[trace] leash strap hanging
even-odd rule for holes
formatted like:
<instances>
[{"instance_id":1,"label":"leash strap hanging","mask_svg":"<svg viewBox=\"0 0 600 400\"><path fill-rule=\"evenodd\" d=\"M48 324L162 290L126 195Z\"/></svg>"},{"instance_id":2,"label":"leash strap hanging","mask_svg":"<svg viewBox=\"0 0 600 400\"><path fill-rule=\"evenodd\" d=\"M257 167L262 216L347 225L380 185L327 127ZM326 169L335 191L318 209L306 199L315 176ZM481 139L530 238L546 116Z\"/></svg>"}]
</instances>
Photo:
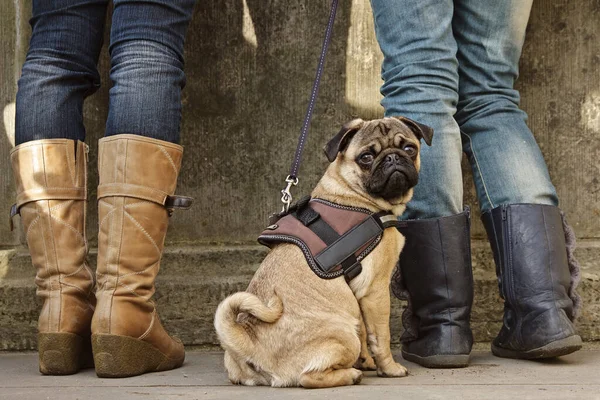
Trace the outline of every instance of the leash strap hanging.
<instances>
[{"instance_id":1,"label":"leash strap hanging","mask_svg":"<svg viewBox=\"0 0 600 400\"><path fill-rule=\"evenodd\" d=\"M334 23L338 5L338 0L332 0L329 18L327 26L317 69L316 76L314 81L308 106L302 127L301 132L289 175L287 176L286 180L287 186L280 192L282 193L283 211L286 212L289 208L292 201L292 196L290 191L292 187L298 185L298 173L304 148L318 93L321 79L323 73L325 60L328 48L331 40Z\"/></svg>"}]
</instances>

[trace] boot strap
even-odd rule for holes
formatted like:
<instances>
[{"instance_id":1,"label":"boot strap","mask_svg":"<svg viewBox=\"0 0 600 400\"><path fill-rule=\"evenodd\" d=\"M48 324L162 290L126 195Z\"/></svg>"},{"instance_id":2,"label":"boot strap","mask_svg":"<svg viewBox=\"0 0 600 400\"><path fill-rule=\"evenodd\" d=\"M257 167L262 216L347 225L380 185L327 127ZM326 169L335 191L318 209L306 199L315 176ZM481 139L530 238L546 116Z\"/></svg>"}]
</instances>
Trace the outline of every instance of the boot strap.
<instances>
[{"instance_id":1,"label":"boot strap","mask_svg":"<svg viewBox=\"0 0 600 400\"><path fill-rule=\"evenodd\" d=\"M72 188L42 188L27 190L17 195L16 207L19 208L23 205L30 202L44 200L87 200L86 191L84 187L77 188L76 186Z\"/></svg>"},{"instance_id":2,"label":"boot strap","mask_svg":"<svg viewBox=\"0 0 600 400\"><path fill-rule=\"evenodd\" d=\"M99 199L106 197L130 197L149 201L163 206L170 211L176 209L190 209L194 198L183 196L169 195L169 194L160 190L138 185L122 183L115 183L113 184L103 184L98 186L97 197Z\"/></svg>"},{"instance_id":3,"label":"boot strap","mask_svg":"<svg viewBox=\"0 0 600 400\"><path fill-rule=\"evenodd\" d=\"M16 203L11 207L9 224L11 232L14 228L13 223L13 219L16 215L20 215L20 208L24 205L31 202L46 200L87 200L87 193L84 187L80 188L74 187L72 188L39 188L27 190L17 195Z\"/></svg>"}]
</instances>

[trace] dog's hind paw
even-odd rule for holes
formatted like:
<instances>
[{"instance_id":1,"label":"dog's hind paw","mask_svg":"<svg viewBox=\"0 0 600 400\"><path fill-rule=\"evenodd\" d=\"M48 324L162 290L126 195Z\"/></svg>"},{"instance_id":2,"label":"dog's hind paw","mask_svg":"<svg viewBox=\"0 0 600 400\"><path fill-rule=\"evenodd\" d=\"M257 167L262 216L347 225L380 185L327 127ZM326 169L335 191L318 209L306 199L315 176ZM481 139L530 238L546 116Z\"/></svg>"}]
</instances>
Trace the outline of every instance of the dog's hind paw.
<instances>
[{"instance_id":1,"label":"dog's hind paw","mask_svg":"<svg viewBox=\"0 0 600 400\"><path fill-rule=\"evenodd\" d=\"M354 369L353 372L352 384L358 384L361 382L363 375L362 371Z\"/></svg>"},{"instance_id":2,"label":"dog's hind paw","mask_svg":"<svg viewBox=\"0 0 600 400\"><path fill-rule=\"evenodd\" d=\"M405 367L398 363L394 362L385 366L385 368L377 368L377 375L381 377L403 377L408 375L408 371Z\"/></svg>"}]
</instances>

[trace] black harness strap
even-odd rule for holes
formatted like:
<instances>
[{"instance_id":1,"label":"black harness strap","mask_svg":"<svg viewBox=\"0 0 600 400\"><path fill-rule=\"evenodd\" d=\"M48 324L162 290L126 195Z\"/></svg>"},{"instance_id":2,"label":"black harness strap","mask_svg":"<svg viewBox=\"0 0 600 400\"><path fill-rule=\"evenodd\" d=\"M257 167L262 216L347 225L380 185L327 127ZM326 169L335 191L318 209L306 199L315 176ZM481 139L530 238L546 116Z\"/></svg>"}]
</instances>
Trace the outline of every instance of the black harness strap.
<instances>
[{"instance_id":1,"label":"black harness strap","mask_svg":"<svg viewBox=\"0 0 600 400\"><path fill-rule=\"evenodd\" d=\"M353 256L360 248L383 232L383 230L379 223L371 216L350 230L333 243L315 256L315 260L321 269L326 272L330 271L338 265L342 264L351 255Z\"/></svg>"},{"instance_id":2,"label":"black harness strap","mask_svg":"<svg viewBox=\"0 0 600 400\"><path fill-rule=\"evenodd\" d=\"M293 214L295 217L312 231L328 246L337 240L340 236L331 226L322 219L319 213L309 206L307 200L306 204L300 206Z\"/></svg>"},{"instance_id":3,"label":"black harness strap","mask_svg":"<svg viewBox=\"0 0 600 400\"><path fill-rule=\"evenodd\" d=\"M338 250L333 251L341 251L340 255L334 258L336 260L344 257L350 250L357 251L365 242L364 234L371 235L369 231L364 228L351 235L340 236L330 225L321 218L319 213L316 211L306 203L299 205L298 209L294 212L294 216L319 237L330 249L332 245L338 246ZM346 281L349 282L362 272L362 266L353 252L340 262L335 262L325 267L319 264L327 274L337 265L341 265L342 270ZM352 247L358 236L362 245L357 248ZM366 241L371 240L370 236ZM346 246L351 245L350 249Z\"/></svg>"},{"instance_id":4,"label":"black harness strap","mask_svg":"<svg viewBox=\"0 0 600 400\"><path fill-rule=\"evenodd\" d=\"M316 261L323 270L328 273L338 265L341 265L345 279L348 283L362 272L362 265L357 259L354 253L360 249L366 243L382 232L383 224L378 222L380 219L379 215L375 215L375 219L371 217L353 229L346 234L341 236L326 222L321 218L319 213L312 208L304 198L293 213L293 215L313 232L328 246L321 254L321 262L316 257ZM333 246L336 246L333 251L325 252ZM351 250L353 252L348 255Z\"/></svg>"},{"instance_id":5,"label":"black harness strap","mask_svg":"<svg viewBox=\"0 0 600 400\"><path fill-rule=\"evenodd\" d=\"M341 264L344 274L345 279L348 283L362 272L362 266L360 262L358 262L357 258L352 254Z\"/></svg>"},{"instance_id":6,"label":"black harness strap","mask_svg":"<svg viewBox=\"0 0 600 400\"><path fill-rule=\"evenodd\" d=\"M337 240L339 239L340 235L328 224L321 218L318 219L308 227L325 243L329 246Z\"/></svg>"}]
</instances>

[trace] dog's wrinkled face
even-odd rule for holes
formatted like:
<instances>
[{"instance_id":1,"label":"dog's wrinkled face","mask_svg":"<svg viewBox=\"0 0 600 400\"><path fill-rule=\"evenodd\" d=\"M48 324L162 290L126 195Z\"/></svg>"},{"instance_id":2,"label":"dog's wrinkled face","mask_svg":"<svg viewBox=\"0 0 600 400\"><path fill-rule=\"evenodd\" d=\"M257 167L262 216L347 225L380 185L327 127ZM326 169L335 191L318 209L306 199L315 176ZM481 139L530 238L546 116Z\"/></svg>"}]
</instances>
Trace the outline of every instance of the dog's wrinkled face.
<instances>
[{"instance_id":1,"label":"dog's wrinkled face","mask_svg":"<svg viewBox=\"0 0 600 400\"><path fill-rule=\"evenodd\" d=\"M339 163L339 172L342 178L348 182L351 187L359 192L363 192L374 198L380 198L392 204L408 201L412 195L412 188L417 184L420 165L419 153L420 149L420 139L424 139L427 144L431 144L433 132L431 128L402 117L396 118L387 118L370 121L354 120L345 125L339 133L327 144L325 151L330 161Z\"/></svg>"}]
</instances>

